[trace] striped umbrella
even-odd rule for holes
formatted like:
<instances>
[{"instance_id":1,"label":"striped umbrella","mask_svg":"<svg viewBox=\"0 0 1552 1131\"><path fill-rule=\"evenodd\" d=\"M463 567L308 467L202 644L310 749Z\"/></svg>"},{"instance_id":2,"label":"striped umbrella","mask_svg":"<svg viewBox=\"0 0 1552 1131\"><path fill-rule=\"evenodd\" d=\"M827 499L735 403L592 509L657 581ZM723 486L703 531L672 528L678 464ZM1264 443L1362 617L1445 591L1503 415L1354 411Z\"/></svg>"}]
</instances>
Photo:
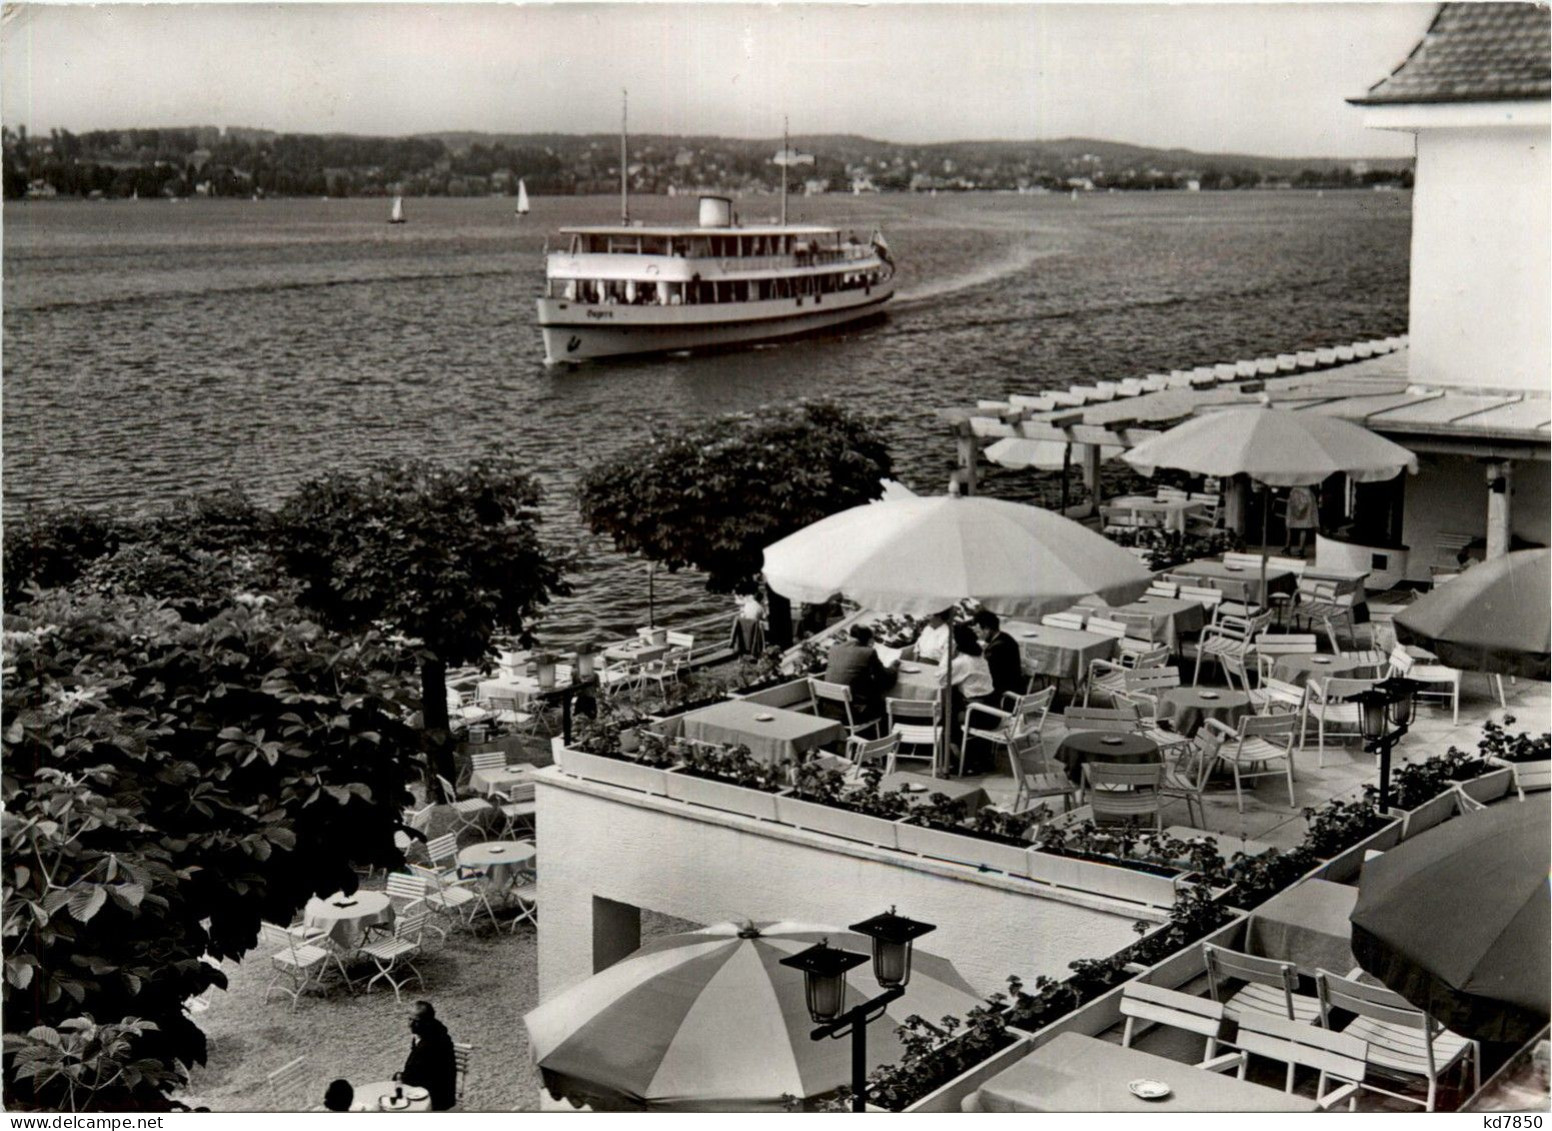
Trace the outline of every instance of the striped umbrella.
<instances>
[{"instance_id":1,"label":"striped umbrella","mask_svg":"<svg viewBox=\"0 0 1552 1131\"><path fill-rule=\"evenodd\" d=\"M850 1041L811 1040L802 973L779 963L821 940L849 950L871 953L870 939L821 925L780 922L763 924L725 923L649 942L633 955L544 1003L525 1017L534 1057L550 1095L599 1110L743 1111L783 1109L783 1096L810 1098L833 1092L850 1080ZM976 994L946 959L916 951L908 990L868 1032L869 1068L901 1059L901 1046L893 1031L913 1013L934 1022L948 1014L962 1017L979 1002ZM850 1002L879 994L869 963L848 974Z\"/></svg>"}]
</instances>

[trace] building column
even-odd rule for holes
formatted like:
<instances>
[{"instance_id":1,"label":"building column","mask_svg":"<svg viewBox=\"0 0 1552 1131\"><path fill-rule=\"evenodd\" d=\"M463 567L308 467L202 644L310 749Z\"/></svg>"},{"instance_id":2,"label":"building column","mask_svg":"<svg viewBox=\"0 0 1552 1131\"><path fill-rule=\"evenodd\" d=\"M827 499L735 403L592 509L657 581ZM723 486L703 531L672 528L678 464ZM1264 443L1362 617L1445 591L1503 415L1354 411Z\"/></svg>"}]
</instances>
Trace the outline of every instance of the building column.
<instances>
[{"instance_id":1,"label":"building column","mask_svg":"<svg viewBox=\"0 0 1552 1131\"><path fill-rule=\"evenodd\" d=\"M1098 509L1102 502L1101 463L1102 447L1097 444L1082 444L1082 476L1085 484L1091 492L1093 513L1098 515Z\"/></svg>"},{"instance_id":2,"label":"building column","mask_svg":"<svg viewBox=\"0 0 1552 1131\"><path fill-rule=\"evenodd\" d=\"M976 491L976 475L980 446L969 421L959 421L955 430L959 472L958 479L960 493L966 496L973 496Z\"/></svg>"},{"instance_id":3,"label":"building column","mask_svg":"<svg viewBox=\"0 0 1552 1131\"><path fill-rule=\"evenodd\" d=\"M1511 542L1512 512L1513 464L1509 460L1487 464L1488 500L1486 535L1486 559L1490 560L1508 553Z\"/></svg>"}]
</instances>

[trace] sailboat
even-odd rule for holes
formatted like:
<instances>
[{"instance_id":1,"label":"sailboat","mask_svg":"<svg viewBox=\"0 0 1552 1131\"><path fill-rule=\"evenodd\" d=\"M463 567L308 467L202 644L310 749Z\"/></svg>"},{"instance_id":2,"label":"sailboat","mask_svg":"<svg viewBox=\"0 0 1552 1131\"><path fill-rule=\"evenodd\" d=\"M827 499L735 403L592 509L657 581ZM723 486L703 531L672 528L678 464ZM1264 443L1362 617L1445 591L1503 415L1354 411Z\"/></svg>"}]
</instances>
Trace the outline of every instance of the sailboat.
<instances>
[{"instance_id":1,"label":"sailboat","mask_svg":"<svg viewBox=\"0 0 1552 1131\"><path fill-rule=\"evenodd\" d=\"M514 214L520 217L527 215L530 210L529 201L524 181L520 178L518 188L517 201Z\"/></svg>"},{"instance_id":2,"label":"sailboat","mask_svg":"<svg viewBox=\"0 0 1552 1131\"><path fill-rule=\"evenodd\" d=\"M388 222L391 224L402 224L406 222L403 212L403 196L395 195L392 203L390 216Z\"/></svg>"}]
</instances>

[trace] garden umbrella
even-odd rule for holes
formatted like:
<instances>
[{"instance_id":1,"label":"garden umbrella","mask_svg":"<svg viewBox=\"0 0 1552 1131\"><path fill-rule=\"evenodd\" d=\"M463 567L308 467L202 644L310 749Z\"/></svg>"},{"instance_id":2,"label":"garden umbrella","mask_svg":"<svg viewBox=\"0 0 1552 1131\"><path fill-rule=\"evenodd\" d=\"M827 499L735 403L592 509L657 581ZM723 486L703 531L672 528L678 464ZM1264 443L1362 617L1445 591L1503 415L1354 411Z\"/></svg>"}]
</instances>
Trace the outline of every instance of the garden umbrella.
<instances>
[{"instance_id":1,"label":"garden umbrella","mask_svg":"<svg viewBox=\"0 0 1552 1131\"><path fill-rule=\"evenodd\" d=\"M794 600L819 603L841 595L881 612L927 615L971 597L995 612L1015 616L1037 616L1069 607L1092 592L1115 604L1133 600L1145 591L1152 577L1134 555L1098 534L1049 510L987 497L944 495L899 499L855 507L823 519L765 548L763 573L770 588Z\"/></svg>"},{"instance_id":2,"label":"garden umbrella","mask_svg":"<svg viewBox=\"0 0 1552 1131\"><path fill-rule=\"evenodd\" d=\"M1311 411L1282 410L1264 406L1211 412L1185 422L1128 450L1121 458L1145 477L1162 467L1221 478L1241 474L1270 487L1312 486L1339 472L1359 482L1387 480L1406 470L1417 473L1416 454L1349 421ZM1264 513L1261 583L1265 595L1266 534Z\"/></svg>"},{"instance_id":3,"label":"garden umbrella","mask_svg":"<svg viewBox=\"0 0 1552 1131\"><path fill-rule=\"evenodd\" d=\"M1447 584L1435 588L1394 618L1397 640L1426 648L1450 667L1527 677L1543 681L1552 680L1552 620L1549 616L1549 597L1552 593L1552 549L1516 551L1475 565Z\"/></svg>"},{"instance_id":4,"label":"garden umbrella","mask_svg":"<svg viewBox=\"0 0 1552 1131\"><path fill-rule=\"evenodd\" d=\"M1523 1042L1548 1023L1549 989L1549 824L1552 808L1544 797L1526 803L1508 802L1446 822L1390 850L1364 866L1357 903L1351 915L1353 951L1363 968L1454 1032L1477 1040Z\"/></svg>"},{"instance_id":5,"label":"garden umbrella","mask_svg":"<svg viewBox=\"0 0 1552 1131\"><path fill-rule=\"evenodd\" d=\"M544 1003L525 1017L534 1057L550 1095L601 1110L782 1110L784 1096L808 1098L833 1092L850 1081L850 1041L811 1041L803 973L780 962L824 939L842 948L869 954L870 940L837 928L781 921L767 924L725 923L649 942L636 953ZM935 1021L949 1013L961 1017L977 1004L977 995L946 959L916 950L907 994L893 1003L869 1042L870 1068L899 1060L902 1049L893 1031L912 1013ZM860 1001L879 993L868 963L848 973L851 1000Z\"/></svg>"},{"instance_id":6,"label":"garden umbrella","mask_svg":"<svg viewBox=\"0 0 1552 1131\"><path fill-rule=\"evenodd\" d=\"M1145 592L1152 576L1133 554L1081 525L1051 511L987 497L950 494L867 504L831 515L765 548L764 573L768 586L791 599L815 603L828 601L840 594L867 608L895 614L927 615L971 597L997 614L1037 616L1067 608L1091 592L1113 604L1131 602ZM950 688L944 687L943 719L948 722Z\"/></svg>"}]
</instances>

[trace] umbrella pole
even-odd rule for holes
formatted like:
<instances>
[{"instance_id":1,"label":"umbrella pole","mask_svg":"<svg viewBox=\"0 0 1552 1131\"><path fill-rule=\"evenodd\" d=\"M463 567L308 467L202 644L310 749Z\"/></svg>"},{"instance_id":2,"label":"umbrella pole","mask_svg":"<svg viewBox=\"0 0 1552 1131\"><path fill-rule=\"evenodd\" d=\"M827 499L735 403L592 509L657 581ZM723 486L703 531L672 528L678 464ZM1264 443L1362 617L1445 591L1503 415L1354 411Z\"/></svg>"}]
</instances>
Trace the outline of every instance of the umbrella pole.
<instances>
[{"instance_id":1,"label":"umbrella pole","mask_svg":"<svg viewBox=\"0 0 1552 1131\"><path fill-rule=\"evenodd\" d=\"M1270 606L1270 596L1267 590L1267 579L1268 559L1267 546L1269 535L1269 517L1272 504L1272 489L1269 484L1266 489L1263 511L1263 535L1261 551L1260 576L1260 594L1262 599L1259 604L1263 606Z\"/></svg>"},{"instance_id":2,"label":"umbrella pole","mask_svg":"<svg viewBox=\"0 0 1552 1131\"><path fill-rule=\"evenodd\" d=\"M649 561L648 588L649 616L649 628L655 627L654 592L654 587L655 565Z\"/></svg>"},{"instance_id":3,"label":"umbrella pole","mask_svg":"<svg viewBox=\"0 0 1552 1131\"><path fill-rule=\"evenodd\" d=\"M951 748L949 734L952 723L952 664L954 656L953 623L950 619L946 656L946 675L941 704L941 724L939 737L935 747L941 747L941 767L945 773L951 760ZM935 757L934 777L940 776L940 770Z\"/></svg>"}]
</instances>

